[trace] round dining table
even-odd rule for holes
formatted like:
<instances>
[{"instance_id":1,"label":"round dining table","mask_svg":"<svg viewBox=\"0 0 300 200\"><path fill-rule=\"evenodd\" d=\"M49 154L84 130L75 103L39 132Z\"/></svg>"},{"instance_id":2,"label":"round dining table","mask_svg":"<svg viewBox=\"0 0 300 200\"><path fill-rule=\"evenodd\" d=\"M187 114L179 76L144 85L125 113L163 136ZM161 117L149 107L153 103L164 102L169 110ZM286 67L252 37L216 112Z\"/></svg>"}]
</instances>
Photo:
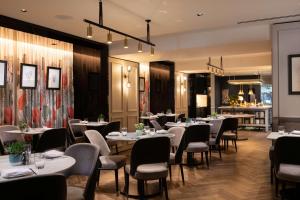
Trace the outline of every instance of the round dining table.
<instances>
[{"instance_id":1,"label":"round dining table","mask_svg":"<svg viewBox=\"0 0 300 200\"><path fill-rule=\"evenodd\" d=\"M64 171L72 167L76 162L74 158L69 156L63 155L59 157L49 159L45 158L45 163L44 168L40 169L36 169L34 162L34 154L32 154L30 159L31 161L29 165L21 165L15 166L10 164L8 155L0 156L0 173L4 170L13 169L30 169L32 172L32 176L37 175L43 175L48 174L59 173ZM10 179L5 178L0 174L0 182L10 180L15 178L8 178Z\"/></svg>"},{"instance_id":2,"label":"round dining table","mask_svg":"<svg viewBox=\"0 0 300 200\"><path fill-rule=\"evenodd\" d=\"M122 133L114 132L113 132L106 136L107 139L117 141L136 141L140 139L150 138L157 137L167 137L172 138L176 136L174 134L166 133L156 133L153 135L148 134L144 135L137 135L136 132L129 132L125 135L122 135Z\"/></svg>"},{"instance_id":3,"label":"round dining table","mask_svg":"<svg viewBox=\"0 0 300 200\"><path fill-rule=\"evenodd\" d=\"M175 127L182 127L186 128L193 125L207 125L212 126L214 125L210 123L200 122L193 122L189 123L183 122L168 122L164 125L168 127L168 128Z\"/></svg>"}]
</instances>

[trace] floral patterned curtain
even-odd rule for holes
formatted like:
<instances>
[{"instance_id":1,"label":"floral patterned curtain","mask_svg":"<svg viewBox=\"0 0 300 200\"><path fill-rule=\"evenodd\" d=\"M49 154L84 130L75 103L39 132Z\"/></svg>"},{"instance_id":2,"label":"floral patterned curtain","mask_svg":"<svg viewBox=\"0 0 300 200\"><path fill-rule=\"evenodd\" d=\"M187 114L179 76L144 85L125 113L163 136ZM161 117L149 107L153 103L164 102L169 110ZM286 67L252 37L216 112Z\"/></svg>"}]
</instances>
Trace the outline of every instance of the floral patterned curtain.
<instances>
[{"instance_id":1,"label":"floral patterned curtain","mask_svg":"<svg viewBox=\"0 0 300 200\"><path fill-rule=\"evenodd\" d=\"M25 121L32 127L48 126L49 127L66 127L68 117L73 117L74 114L73 103L73 48L72 44L22 32L4 28L0 28L0 38L8 38L7 30L13 31L9 40L12 45L12 47L0 41L0 47L6 49L10 47L12 51L10 56L7 52L4 56L0 53L0 59L5 59L5 56L12 57L8 62L9 67L13 74L11 79L8 79L7 90L11 87L10 92L4 94L0 93L0 97L5 102L10 102L10 98L12 103L6 103L8 108L0 108L0 124L15 124L21 121ZM20 63L32 64L37 65L37 87L34 89L20 89ZM50 90L46 89L47 75L47 66L57 67L61 68L61 90ZM11 118L7 116L11 113Z\"/></svg>"}]
</instances>

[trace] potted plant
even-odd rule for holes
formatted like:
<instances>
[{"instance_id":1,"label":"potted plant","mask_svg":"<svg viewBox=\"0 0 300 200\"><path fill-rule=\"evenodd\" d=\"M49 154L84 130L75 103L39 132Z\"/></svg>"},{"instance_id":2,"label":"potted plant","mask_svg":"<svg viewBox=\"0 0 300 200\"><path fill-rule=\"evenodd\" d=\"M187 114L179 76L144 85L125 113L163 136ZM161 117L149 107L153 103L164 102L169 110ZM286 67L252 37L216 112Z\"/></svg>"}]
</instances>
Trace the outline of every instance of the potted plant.
<instances>
[{"instance_id":1,"label":"potted plant","mask_svg":"<svg viewBox=\"0 0 300 200\"><path fill-rule=\"evenodd\" d=\"M9 162L13 165L18 165L22 163L23 159L23 153L25 150L25 143L23 142L15 142L8 145L7 150L7 151L9 154Z\"/></svg>"},{"instance_id":2,"label":"potted plant","mask_svg":"<svg viewBox=\"0 0 300 200\"><path fill-rule=\"evenodd\" d=\"M137 136L139 136L143 134L144 124L142 123L137 123L136 125L135 123L136 132Z\"/></svg>"},{"instance_id":3,"label":"potted plant","mask_svg":"<svg viewBox=\"0 0 300 200\"><path fill-rule=\"evenodd\" d=\"M217 117L217 112L213 112L211 115L212 118L216 119Z\"/></svg>"},{"instance_id":4,"label":"potted plant","mask_svg":"<svg viewBox=\"0 0 300 200\"><path fill-rule=\"evenodd\" d=\"M18 126L21 132L24 132L24 129L26 131L28 127L27 123L24 121L20 121Z\"/></svg>"},{"instance_id":5,"label":"potted plant","mask_svg":"<svg viewBox=\"0 0 300 200\"><path fill-rule=\"evenodd\" d=\"M98 118L98 122L103 122L104 120L104 115L101 113Z\"/></svg>"}]
</instances>

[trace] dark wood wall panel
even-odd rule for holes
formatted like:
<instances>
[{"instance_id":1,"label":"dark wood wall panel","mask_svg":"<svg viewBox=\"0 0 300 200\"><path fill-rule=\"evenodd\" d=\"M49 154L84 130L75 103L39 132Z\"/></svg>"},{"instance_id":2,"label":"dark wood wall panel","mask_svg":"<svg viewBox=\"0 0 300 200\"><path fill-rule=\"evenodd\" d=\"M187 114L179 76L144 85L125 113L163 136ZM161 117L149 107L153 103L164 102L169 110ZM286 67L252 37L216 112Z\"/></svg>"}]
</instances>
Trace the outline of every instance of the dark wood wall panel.
<instances>
[{"instance_id":1,"label":"dark wood wall panel","mask_svg":"<svg viewBox=\"0 0 300 200\"><path fill-rule=\"evenodd\" d=\"M174 70L175 66L174 62L166 61L159 61L155 62L150 62L150 110L152 113L165 112L169 109L171 109L173 113L174 111L175 113L174 92Z\"/></svg>"},{"instance_id":2,"label":"dark wood wall panel","mask_svg":"<svg viewBox=\"0 0 300 200\"><path fill-rule=\"evenodd\" d=\"M79 45L74 45L73 48L74 53L73 70L74 94L74 112L75 118L81 118L79 119L87 118L91 120L95 121L99 115L101 113L108 117L108 69L107 59L101 59L105 57L103 50L91 48Z\"/></svg>"}]
</instances>

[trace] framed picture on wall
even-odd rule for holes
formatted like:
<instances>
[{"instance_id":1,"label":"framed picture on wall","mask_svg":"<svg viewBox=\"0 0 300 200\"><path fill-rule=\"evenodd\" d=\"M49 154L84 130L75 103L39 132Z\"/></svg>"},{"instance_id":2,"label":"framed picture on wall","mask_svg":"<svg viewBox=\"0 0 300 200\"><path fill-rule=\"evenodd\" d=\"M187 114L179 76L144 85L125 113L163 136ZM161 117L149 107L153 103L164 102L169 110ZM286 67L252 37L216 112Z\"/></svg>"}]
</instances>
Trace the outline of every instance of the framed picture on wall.
<instances>
[{"instance_id":1,"label":"framed picture on wall","mask_svg":"<svg viewBox=\"0 0 300 200\"><path fill-rule=\"evenodd\" d=\"M288 77L289 83L288 81L289 87L289 94L292 95L300 95L300 54L296 54L294 55L289 55L288 58Z\"/></svg>"},{"instance_id":2,"label":"framed picture on wall","mask_svg":"<svg viewBox=\"0 0 300 200\"><path fill-rule=\"evenodd\" d=\"M144 92L145 90L145 78L143 77L139 77L139 90L140 92Z\"/></svg>"},{"instance_id":3,"label":"framed picture on wall","mask_svg":"<svg viewBox=\"0 0 300 200\"><path fill-rule=\"evenodd\" d=\"M0 60L0 87L5 87L7 78L7 61Z\"/></svg>"},{"instance_id":4,"label":"framed picture on wall","mask_svg":"<svg viewBox=\"0 0 300 200\"><path fill-rule=\"evenodd\" d=\"M56 90L60 90L61 80L61 68L53 67L47 67L47 89Z\"/></svg>"},{"instance_id":5,"label":"framed picture on wall","mask_svg":"<svg viewBox=\"0 0 300 200\"><path fill-rule=\"evenodd\" d=\"M37 65L21 63L20 74L20 87L23 89L35 89L37 84Z\"/></svg>"}]
</instances>

